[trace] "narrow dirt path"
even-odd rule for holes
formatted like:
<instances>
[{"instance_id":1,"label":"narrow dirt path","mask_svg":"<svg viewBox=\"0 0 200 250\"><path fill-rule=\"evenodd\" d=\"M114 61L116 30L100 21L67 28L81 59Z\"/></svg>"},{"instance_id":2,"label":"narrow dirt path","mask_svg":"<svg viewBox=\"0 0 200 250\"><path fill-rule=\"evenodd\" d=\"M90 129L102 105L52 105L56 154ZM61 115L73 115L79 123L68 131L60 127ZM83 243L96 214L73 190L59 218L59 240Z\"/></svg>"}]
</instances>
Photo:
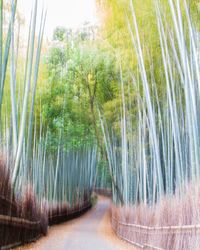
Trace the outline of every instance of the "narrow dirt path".
<instances>
[{"instance_id":1,"label":"narrow dirt path","mask_svg":"<svg viewBox=\"0 0 200 250\"><path fill-rule=\"evenodd\" d=\"M130 245L120 240L113 232L110 224L109 209L110 203L109 199L103 197L99 197L97 205L91 209L88 213L81 217L65 223L64 224L51 227L49 231L48 236L42 238L35 243L30 244L23 247L16 248L19 250L122 250L135 249Z\"/></svg>"}]
</instances>

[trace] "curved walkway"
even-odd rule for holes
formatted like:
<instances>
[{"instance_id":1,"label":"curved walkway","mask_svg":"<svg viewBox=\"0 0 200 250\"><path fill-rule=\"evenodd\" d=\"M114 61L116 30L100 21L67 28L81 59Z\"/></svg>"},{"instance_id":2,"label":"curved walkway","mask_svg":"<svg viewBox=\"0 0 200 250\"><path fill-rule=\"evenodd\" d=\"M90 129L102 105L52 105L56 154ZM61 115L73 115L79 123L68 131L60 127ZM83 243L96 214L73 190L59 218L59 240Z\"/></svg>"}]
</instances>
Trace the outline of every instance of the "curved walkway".
<instances>
[{"instance_id":1,"label":"curved walkway","mask_svg":"<svg viewBox=\"0 0 200 250\"><path fill-rule=\"evenodd\" d=\"M110 203L109 199L103 197L99 197L97 205L94 207L87 213L81 217L65 223L63 224L51 227L49 231L48 236L42 238L35 243L30 244L23 247L19 247L18 250L122 250L135 249L135 248L117 238L117 237L113 232L110 223L109 209Z\"/></svg>"}]
</instances>

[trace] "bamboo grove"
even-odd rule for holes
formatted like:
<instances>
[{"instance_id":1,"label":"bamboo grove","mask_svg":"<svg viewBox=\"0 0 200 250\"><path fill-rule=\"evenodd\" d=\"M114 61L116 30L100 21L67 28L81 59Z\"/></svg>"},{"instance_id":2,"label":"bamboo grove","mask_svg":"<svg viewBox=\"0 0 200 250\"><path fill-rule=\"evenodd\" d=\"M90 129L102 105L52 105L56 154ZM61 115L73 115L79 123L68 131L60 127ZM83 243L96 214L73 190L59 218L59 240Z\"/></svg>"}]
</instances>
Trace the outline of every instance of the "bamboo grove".
<instances>
[{"instance_id":1,"label":"bamboo grove","mask_svg":"<svg viewBox=\"0 0 200 250\"><path fill-rule=\"evenodd\" d=\"M86 145L76 150L70 149L63 147L62 128L57 135L59 142L55 151L48 148L49 143L50 133L48 126L43 124L42 111L36 114L36 102L38 79L42 47L46 18L46 10L38 10L38 0L34 1L29 27L29 33L26 44L26 53L20 48L21 43L20 22L18 15L17 1L14 0L9 3L0 0L0 7L0 98L1 156L0 203L0 212L2 216L10 216L5 224L1 221L0 230L1 237L0 242L1 247L21 242L22 243L33 239L42 233L46 234L49 222L51 224L65 220L68 216L78 214L85 210L90 206L92 190L96 173L96 162L98 158L98 153L95 145L91 147ZM13 234L15 227L11 222L15 219L19 229L17 234ZM29 224L30 230L26 229ZM35 118L39 115L39 119Z\"/></svg>"},{"instance_id":2,"label":"bamboo grove","mask_svg":"<svg viewBox=\"0 0 200 250\"><path fill-rule=\"evenodd\" d=\"M199 75L200 64L199 51L199 32L192 19L187 1L174 1L170 0L163 3L157 0L153 3L159 42L157 49L160 53L161 57L159 66L162 79L162 93L156 79L154 62L149 49L149 44L142 41L134 4L131 0L129 7L131 14L126 20L132 44L132 48L136 53L137 69L131 72L131 86L126 86L124 78L124 70L121 65L121 78L120 82L121 90L121 105L119 111L120 131L113 130L100 112L101 123L104 136L110 169L121 192L123 199L119 197L117 190L113 188L113 199L116 205L121 203L122 207L113 206L113 227L121 237L141 247L156 247L163 249L199 249L198 236L194 237L195 232L194 228L199 224L198 202L199 196L199 87L200 80ZM184 228L190 225L191 229L189 236ZM178 233L172 230L168 226L177 226ZM147 63L146 52L149 57ZM183 230L179 229L183 226Z\"/></svg>"},{"instance_id":3,"label":"bamboo grove","mask_svg":"<svg viewBox=\"0 0 200 250\"><path fill-rule=\"evenodd\" d=\"M150 249L199 249L200 216L199 212L200 136L200 60L199 5L198 0L147 0L145 6L138 0L97 1L97 6L102 13L101 28L91 27L77 33L64 27L58 27L55 31L50 45L43 45L46 17L46 10L38 11L39 1L35 0L31 16L28 36L26 40L26 51L20 49L20 24L16 0L10 1L7 9L4 1L0 0L0 132L1 149L0 170L0 214L19 219L34 230L26 232L26 239L18 235L12 241L6 236L0 240L0 247L19 242L23 243L47 232L48 224L54 224L80 214L91 206L91 197L94 189L108 190L112 188L112 226L118 236L141 248ZM6 235L14 233L0 223L0 233Z\"/></svg>"}]
</instances>

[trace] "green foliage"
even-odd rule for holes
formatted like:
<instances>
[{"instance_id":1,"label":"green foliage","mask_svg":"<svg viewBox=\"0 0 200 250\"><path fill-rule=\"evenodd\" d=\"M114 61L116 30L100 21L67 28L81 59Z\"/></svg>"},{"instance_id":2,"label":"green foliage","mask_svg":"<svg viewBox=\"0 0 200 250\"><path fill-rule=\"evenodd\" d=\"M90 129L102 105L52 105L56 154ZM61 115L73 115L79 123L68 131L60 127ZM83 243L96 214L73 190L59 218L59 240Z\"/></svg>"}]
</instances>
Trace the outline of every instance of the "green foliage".
<instances>
[{"instance_id":1,"label":"green foliage","mask_svg":"<svg viewBox=\"0 0 200 250\"><path fill-rule=\"evenodd\" d=\"M53 40L60 41L61 42L65 40L67 32L67 29L64 27L57 27L54 32L53 36Z\"/></svg>"},{"instance_id":2,"label":"green foliage","mask_svg":"<svg viewBox=\"0 0 200 250\"><path fill-rule=\"evenodd\" d=\"M111 188L112 184L111 176L110 175L107 161L106 161L102 159L98 162L97 169L97 175L96 184L96 188Z\"/></svg>"},{"instance_id":3,"label":"green foliage","mask_svg":"<svg viewBox=\"0 0 200 250\"><path fill-rule=\"evenodd\" d=\"M76 37L75 39L72 34L64 39L56 38L57 42L52 44L44 61L46 70L46 75L43 80L44 83L41 89L41 95L38 101L38 107L41 99L41 106L44 126L49 130L51 140L50 147L56 149L59 142L58 135L60 130L62 130L62 143L67 148L77 148L87 144L91 144L95 142L96 138L101 132L98 123L97 105L102 107L107 103L114 99L116 95L118 87L118 77L116 64L114 54L108 48L97 41L94 42L89 40L84 41ZM58 28L54 34L54 38L65 30Z\"/></svg>"}]
</instances>

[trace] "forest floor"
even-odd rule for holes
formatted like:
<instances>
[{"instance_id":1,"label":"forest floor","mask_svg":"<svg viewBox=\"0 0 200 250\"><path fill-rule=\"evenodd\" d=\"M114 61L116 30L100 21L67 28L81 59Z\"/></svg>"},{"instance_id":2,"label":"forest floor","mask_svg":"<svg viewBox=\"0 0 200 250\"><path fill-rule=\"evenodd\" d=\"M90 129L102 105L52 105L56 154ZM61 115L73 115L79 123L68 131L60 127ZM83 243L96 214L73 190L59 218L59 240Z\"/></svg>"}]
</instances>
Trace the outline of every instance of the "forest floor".
<instances>
[{"instance_id":1,"label":"forest floor","mask_svg":"<svg viewBox=\"0 0 200 250\"><path fill-rule=\"evenodd\" d=\"M110 221L110 214L109 210L110 206L110 199L100 196L99 195L97 204L87 213L81 217L67 222L62 224L50 227L47 237L43 237L36 242L17 248L17 250L128 250L132 250L136 248L127 243L119 239L115 234L112 229Z\"/></svg>"}]
</instances>

